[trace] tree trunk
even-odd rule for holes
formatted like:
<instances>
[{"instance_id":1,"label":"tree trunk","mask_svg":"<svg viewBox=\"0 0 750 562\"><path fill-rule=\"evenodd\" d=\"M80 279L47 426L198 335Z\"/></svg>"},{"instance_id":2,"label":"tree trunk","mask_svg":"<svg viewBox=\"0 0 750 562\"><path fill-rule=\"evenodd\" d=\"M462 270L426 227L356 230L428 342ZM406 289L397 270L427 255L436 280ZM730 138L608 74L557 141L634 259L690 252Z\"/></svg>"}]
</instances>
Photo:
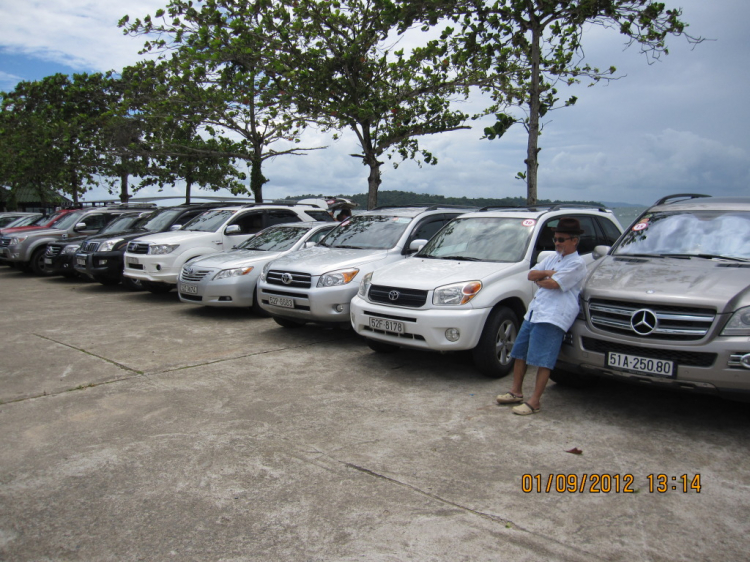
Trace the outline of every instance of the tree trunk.
<instances>
[{"instance_id":1,"label":"tree trunk","mask_svg":"<svg viewBox=\"0 0 750 562\"><path fill-rule=\"evenodd\" d=\"M190 178L186 178L186 183L185 200L185 204L190 204L191 200L191 191L192 181Z\"/></svg>"},{"instance_id":2,"label":"tree trunk","mask_svg":"<svg viewBox=\"0 0 750 562\"><path fill-rule=\"evenodd\" d=\"M255 203L263 203L263 198L262 189L264 184L269 181L269 180L262 175L262 159L256 155L251 162L251 168L250 187L255 199Z\"/></svg>"},{"instance_id":3,"label":"tree trunk","mask_svg":"<svg viewBox=\"0 0 750 562\"><path fill-rule=\"evenodd\" d=\"M120 177L121 181L121 186L120 197L121 203L125 204L129 202L130 196L128 192L128 179L129 175L127 172L123 172Z\"/></svg>"},{"instance_id":4,"label":"tree trunk","mask_svg":"<svg viewBox=\"0 0 750 562\"><path fill-rule=\"evenodd\" d=\"M538 27L538 22L534 21L534 15L531 13L531 30L532 34L531 49L531 64L532 68L531 85L529 95L529 111L528 134L527 157L525 161L527 169L527 205L535 205L537 201L537 190L538 156L539 150L538 145L540 110L540 43L542 30Z\"/></svg>"}]
</instances>

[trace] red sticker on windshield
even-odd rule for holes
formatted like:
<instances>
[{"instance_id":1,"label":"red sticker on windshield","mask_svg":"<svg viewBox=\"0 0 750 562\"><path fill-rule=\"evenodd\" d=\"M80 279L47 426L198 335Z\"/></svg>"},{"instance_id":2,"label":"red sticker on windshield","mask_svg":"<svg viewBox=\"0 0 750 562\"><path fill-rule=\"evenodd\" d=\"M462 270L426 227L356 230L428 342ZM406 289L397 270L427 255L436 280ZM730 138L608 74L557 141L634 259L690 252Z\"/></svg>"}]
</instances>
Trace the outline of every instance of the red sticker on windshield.
<instances>
[{"instance_id":1,"label":"red sticker on windshield","mask_svg":"<svg viewBox=\"0 0 750 562\"><path fill-rule=\"evenodd\" d=\"M648 222L640 222L638 223L632 227L632 230L637 232L638 231L645 230L648 226Z\"/></svg>"},{"instance_id":2,"label":"red sticker on windshield","mask_svg":"<svg viewBox=\"0 0 750 562\"><path fill-rule=\"evenodd\" d=\"M535 225L536 224L536 220L532 219L527 219L523 221L522 225L526 227L531 227Z\"/></svg>"}]
</instances>

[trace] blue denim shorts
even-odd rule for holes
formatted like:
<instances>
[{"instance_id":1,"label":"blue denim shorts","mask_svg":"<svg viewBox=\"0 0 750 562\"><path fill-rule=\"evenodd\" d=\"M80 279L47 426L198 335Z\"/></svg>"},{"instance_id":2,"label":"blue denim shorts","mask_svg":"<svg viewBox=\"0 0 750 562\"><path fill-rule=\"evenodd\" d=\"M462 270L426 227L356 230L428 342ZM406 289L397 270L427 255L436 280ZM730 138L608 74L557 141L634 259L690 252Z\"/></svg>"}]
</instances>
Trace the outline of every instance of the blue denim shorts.
<instances>
[{"instance_id":1,"label":"blue denim shorts","mask_svg":"<svg viewBox=\"0 0 750 562\"><path fill-rule=\"evenodd\" d=\"M553 369L557 359L565 333L561 328L549 323L534 323L524 320L519 331L511 352L511 358L524 360L528 365Z\"/></svg>"}]
</instances>

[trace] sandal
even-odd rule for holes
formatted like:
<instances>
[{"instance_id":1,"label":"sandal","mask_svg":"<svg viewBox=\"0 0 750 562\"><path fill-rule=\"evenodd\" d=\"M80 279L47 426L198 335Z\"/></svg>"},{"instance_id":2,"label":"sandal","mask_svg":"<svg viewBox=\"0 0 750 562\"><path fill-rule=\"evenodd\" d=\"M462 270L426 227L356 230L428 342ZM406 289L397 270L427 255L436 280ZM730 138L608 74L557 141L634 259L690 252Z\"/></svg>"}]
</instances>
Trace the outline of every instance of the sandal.
<instances>
[{"instance_id":1,"label":"sandal","mask_svg":"<svg viewBox=\"0 0 750 562\"><path fill-rule=\"evenodd\" d=\"M523 402L523 395L515 395L512 391L504 394L498 395L496 399L498 404L510 404L519 403Z\"/></svg>"},{"instance_id":2,"label":"sandal","mask_svg":"<svg viewBox=\"0 0 750 562\"><path fill-rule=\"evenodd\" d=\"M513 413L519 415L529 415L538 413L542 408L535 408L531 407L528 403L524 402L522 405L512 408Z\"/></svg>"}]
</instances>

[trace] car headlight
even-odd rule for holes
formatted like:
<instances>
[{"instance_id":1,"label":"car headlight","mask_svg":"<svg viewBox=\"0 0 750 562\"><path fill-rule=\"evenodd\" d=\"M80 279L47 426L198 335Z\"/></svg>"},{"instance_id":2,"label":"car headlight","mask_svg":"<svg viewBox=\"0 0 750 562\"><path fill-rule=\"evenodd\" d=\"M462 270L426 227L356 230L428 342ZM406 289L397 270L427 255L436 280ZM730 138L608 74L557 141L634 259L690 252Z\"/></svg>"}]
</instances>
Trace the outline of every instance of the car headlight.
<instances>
[{"instance_id":1,"label":"car headlight","mask_svg":"<svg viewBox=\"0 0 750 562\"><path fill-rule=\"evenodd\" d=\"M433 295L433 305L462 305L467 303L476 296L483 286L481 281L471 281L452 284L436 288Z\"/></svg>"},{"instance_id":2,"label":"car headlight","mask_svg":"<svg viewBox=\"0 0 750 562\"><path fill-rule=\"evenodd\" d=\"M264 266L261 272L260 279L263 281L267 280L266 279L267 274L273 262L269 262L264 265Z\"/></svg>"},{"instance_id":3,"label":"car headlight","mask_svg":"<svg viewBox=\"0 0 750 562\"><path fill-rule=\"evenodd\" d=\"M105 252L110 251L114 249L116 245L123 241L123 239L112 239L103 242L100 244L97 251Z\"/></svg>"},{"instance_id":4,"label":"car headlight","mask_svg":"<svg viewBox=\"0 0 750 562\"><path fill-rule=\"evenodd\" d=\"M64 255L69 255L77 253L80 248L80 244L71 244L64 246L64 247L61 253Z\"/></svg>"},{"instance_id":5,"label":"car headlight","mask_svg":"<svg viewBox=\"0 0 750 562\"><path fill-rule=\"evenodd\" d=\"M228 269L218 272L213 278L213 280L225 279L226 278L237 277L245 275L251 272L254 268L251 266L249 267Z\"/></svg>"},{"instance_id":6,"label":"car headlight","mask_svg":"<svg viewBox=\"0 0 750 562\"><path fill-rule=\"evenodd\" d=\"M23 237L12 237L10 240L9 245L14 246L19 244L23 242L27 239L27 235Z\"/></svg>"},{"instance_id":7,"label":"car headlight","mask_svg":"<svg viewBox=\"0 0 750 562\"><path fill-rule=\"evenodd\" d=\"M358 295L363 298L367 298L371 284L371 281L373 273L371 272L366 274L360 283L358 291Z\"/></svg>"},{"instance_id":8,"label":"car headlight","mask_svg":"<svg viewBox=\"0 0 750 562\"><path fill-rule=\"evenodd\" d=\"M722 331L721 335L726 336L750 336L750 307L746 307L736 311L732 316Z\"/></svg>"},{"instance_id":9,"label":"car headlight","mask_svg":"<svg viewBox=\"0 0 750 562\"><path fill-rule=\"evenodd\" d=\"M339 270L322 274L318 281L317 287L327 287L343 285L350 283L355 278L359 271L357 268L353 269Z\"/></svg>"},{"instance_id":10,"label":"car headlight","mask_svg":"<svg viewBox=\"0 0 750 562\"><path fill-rule=\"evenodd\" d=\"M149 246L149 254L154 255L159 255L168 254L175 250L175 249L179 247L179 244L155 244Z\"/></svg>"}]
</instances>

